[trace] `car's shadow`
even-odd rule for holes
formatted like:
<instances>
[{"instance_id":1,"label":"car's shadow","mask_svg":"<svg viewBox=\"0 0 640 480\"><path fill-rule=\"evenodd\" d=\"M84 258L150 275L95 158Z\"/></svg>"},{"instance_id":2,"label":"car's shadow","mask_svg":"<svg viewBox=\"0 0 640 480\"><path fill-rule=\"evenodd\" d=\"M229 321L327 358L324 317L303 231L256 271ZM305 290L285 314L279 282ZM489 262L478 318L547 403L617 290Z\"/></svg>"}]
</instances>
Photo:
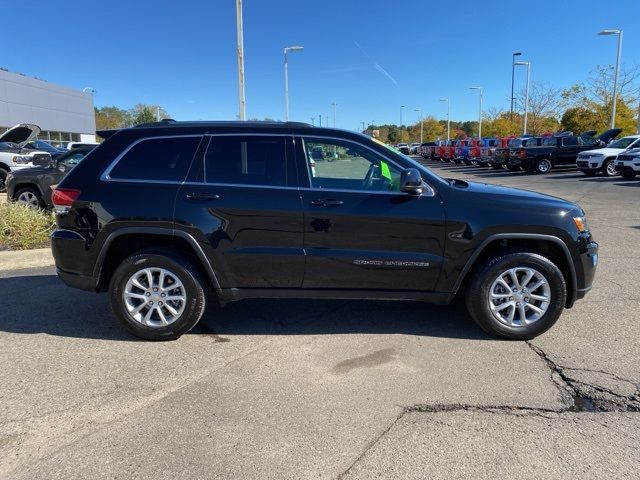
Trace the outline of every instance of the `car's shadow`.
<instances>
[{"instance_id":1,"label":"car's shadow","mask_svg":"<svg viewBox=\"0 0 640 480\"><path fill-rule=\"evenodd\" d=\"M219 341L227 341L230 335L310 335L350 333L396 334L467 339L491 339L473 323L460 301L448 306L435 306L418 302L334 300L290 300L254 299L229 304L222 309L208 308L200 323L190 334L212 336ZM66 287L54 274L0 278L0 305L0 331L15 334L42 334L78 338L124 341L139 340L127 333L110 311L107 295L80 291Z\"/></svg>"}]
</instances>

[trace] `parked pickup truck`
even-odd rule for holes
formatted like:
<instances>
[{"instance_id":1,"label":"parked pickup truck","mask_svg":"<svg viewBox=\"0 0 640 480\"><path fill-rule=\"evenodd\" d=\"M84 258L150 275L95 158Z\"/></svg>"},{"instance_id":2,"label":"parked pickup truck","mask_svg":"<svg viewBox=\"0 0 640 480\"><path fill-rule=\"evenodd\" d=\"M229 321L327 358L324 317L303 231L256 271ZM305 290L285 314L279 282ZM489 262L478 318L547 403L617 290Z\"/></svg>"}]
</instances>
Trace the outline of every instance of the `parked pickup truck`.
<instances>
[{"instance_id":1,"label":"parked pickup truck","mask_svg":"<svg viewBox=\"0 0 640 480\"><path fill-rule=\"evenodd\" d=\"M436 142L423 142L420 147L419 152L422 157L426 159L431 159L433 156L434 150L432 147L436 146Z\"/></svg>"},{"instance_id":2,"label":"parked pickup truck","mask_svg":"<svg viewBox=\"0 0 640 480\"><path fill-rule=\"evenodd\" d=\"M601 148L605 146L622 131L620 128L607 130L597 137L583 135L575 135L570 133L565 133L545 138L541 146L525 147L520 155L521 161L521 166L524 171L530 173L548 173L552 168L559 167L575 167L578 154L583 151Z\"/></svg>"},{"instance_id":3,"label":"parked pickup truck","mask_svg":"<svg viewBox=\"0 0 640 480\"><path fill-rule=\"evenodd\" d=\"M471 139L468 138L463 140L459 140L456 144L455 148L454 159L453 157L454 162L460 164L464 162L468 156L469 147L471 144Z\"/></svg>"},{"instance_id":4,"label":"parked pickup truck","mask_svg":"<svg viewBox=\"0 0 640 480\"><path fill-rule=\"evenodd\" d=\"M505 163L507 170L514 171L520 170L522 158L524 158L524 148L526 147L541 146L545 137L522 137L511 139L508 143L508 156Z\"/></svg>"},{"instance_id":5,"label":"parked pickup truck","mask_svg":"<svg viewBox=\"0 0 640 480\"><path fill-rule=\"evenodd\" d=\"M499 169L506 168L506 163L509 156L509 141L515 137L511 136L502 138L499 146L497 146L493 153L493 158L490 164L493 169Z\"/></svg>"},{"instance_id":6,"label":"parked pickup truck","mask_svg":"<svg viewBox=\"0 0 640 480\"><path fill-rule=\"evenodd\" d=\"M616 169L624 179L631 179L640 173L640 148L634 148L633 150L622 153L618 155L616 163Z\"/></svg>"},{"instance_id":7,"label":"parked pickup truck","mask_svg":"<svg viewBox=\"0 0 640 480\"><path fill-rule=\"evenodd\" d=\"M600 171L606 176L610 177L618 174L616 167L616 157L627 150L640 147L640 135L632 135L623 137L609 144L607 147L579 153L576 164L577 168L583 172L586 176L593 176Z\"/></svg>"},{"instance_id":8,"label":"parked pickup truck","mask_svg":"<svg viewBox=\"0 0 640 480\"><path fill-rule=\"evenodd\" d=\"M496 148L501 147L502 145L502 138L487 138L483 140L481 148L480 147L479 165L484 166L490 166L493 159Z\"/></svg>"}]
</instances>

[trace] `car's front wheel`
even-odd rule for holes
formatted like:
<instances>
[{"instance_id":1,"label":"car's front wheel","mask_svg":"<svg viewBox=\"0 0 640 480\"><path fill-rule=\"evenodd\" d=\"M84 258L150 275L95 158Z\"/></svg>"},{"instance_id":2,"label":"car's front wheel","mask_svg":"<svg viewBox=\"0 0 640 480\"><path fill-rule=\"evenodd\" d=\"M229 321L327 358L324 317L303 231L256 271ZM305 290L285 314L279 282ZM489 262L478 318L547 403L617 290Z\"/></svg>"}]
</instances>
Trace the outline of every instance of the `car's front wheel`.
<instances>
[{"instance_id":1,"label":"car's front wheel","mask_svg":"<svg viewBox=\"0 0 640 480\"><path fill-rule=\"evenodd\" d=\"M193 328L201 318L206 306L205 285L197 268L187 260L176 256L143 252L132 256L123 261L112 276L109 291L112 310L128 331L141 338L149 340L171 340L176 339Z\"/></svg>"},{"instance_id":2,"label":"car's front wheel","mask_svg":"<svg viewBox=\"0 0 640 480\"><path fill-rule=\"evenodd\" d=\"M603 170L602 170L605 176L610 177L617 176L619 172L616 170L614 159L609 159L604 162Z\"/></svg>"},{"instance_id":3,"label":"car's front wheel","mask_svg":"<svg viewBox=\"0 0 640 480\"><path fill-rule=\"evenodd\" d=\"M565 305L567 292L565 280L559 268L547 258L533 252L514 252L495 256L487 260L476 269L467 286L465 299L468 310L475 322L484 330L493 335L508 339L521 340L533 338L548 330L557 321Z\"/></svg>"},{"instance_id":4,"label":"car's front wheel","mask_svg":"<svg viewBox=\"0 0 640 480\"><path fill-rule=\"evenodd\" d=\"M22 205L26 206L31 209L38 210L47 208L40 194L35 188L31 187L24 187L19 190L15 195L15 202Z\"/></svg>"}]
</instances>

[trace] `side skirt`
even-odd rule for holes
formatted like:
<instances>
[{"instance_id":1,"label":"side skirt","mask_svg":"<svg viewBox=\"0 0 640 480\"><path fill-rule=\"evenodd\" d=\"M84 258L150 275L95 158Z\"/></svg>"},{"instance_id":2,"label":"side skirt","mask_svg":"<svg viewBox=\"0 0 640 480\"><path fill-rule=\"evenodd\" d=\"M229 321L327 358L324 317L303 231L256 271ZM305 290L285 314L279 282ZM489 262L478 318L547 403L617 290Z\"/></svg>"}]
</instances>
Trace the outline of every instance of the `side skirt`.
<instances>
[{"instance_id":1,"label":"side skirt","mask_svg":"<svg viewBox=\"0 0 640 480\"><path fill-rule=\"evenodd\" d=\"M366 300L394 300L419 301L442 305L449 304L453 297L452 293L436 292L390 290L363 290L327 289L269 289L233 288L231 289L222 289L218 291L220 303L224 304L244 299L255 298L309 299L343 299Z\"/></svg>"}]
</instances>

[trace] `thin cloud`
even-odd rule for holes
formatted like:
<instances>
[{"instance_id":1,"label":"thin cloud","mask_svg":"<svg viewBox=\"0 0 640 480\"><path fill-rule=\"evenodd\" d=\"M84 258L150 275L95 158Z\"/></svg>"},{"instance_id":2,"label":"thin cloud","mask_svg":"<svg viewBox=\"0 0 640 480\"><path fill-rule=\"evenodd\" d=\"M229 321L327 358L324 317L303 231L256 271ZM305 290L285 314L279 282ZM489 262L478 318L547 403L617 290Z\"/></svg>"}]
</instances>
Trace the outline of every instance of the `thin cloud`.
<instances>
[{"instance_id":1,"label":"thin cloud","mask_svg":"<svg viewBox=\"0 0 640 480\"><path fill-rule=\"evenodd\" d=\"M372 64L375 69L376 70L390 80L395 86L399 88L399 84L392 75L383 68L380 64L367 54L357 41L354 40L354 43L361 52Z\"/></svg>"}]
</instances>

